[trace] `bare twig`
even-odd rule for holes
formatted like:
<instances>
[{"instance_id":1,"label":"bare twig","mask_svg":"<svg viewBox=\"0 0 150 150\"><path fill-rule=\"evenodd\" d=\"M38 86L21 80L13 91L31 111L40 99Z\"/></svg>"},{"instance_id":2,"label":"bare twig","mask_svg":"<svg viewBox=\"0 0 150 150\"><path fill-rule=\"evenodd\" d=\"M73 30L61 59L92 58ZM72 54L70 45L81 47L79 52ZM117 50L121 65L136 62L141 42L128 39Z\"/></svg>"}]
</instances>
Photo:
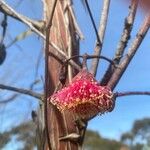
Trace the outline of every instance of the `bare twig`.
<instances>
[{"instance_id":1,"label":"bare twig","mask_svg":"<svg viewBox=\"0 0 150 150\"><path fill-rule=\"evenodd\" d=\"M138 1L140 0L132 0L131 3L130 7L129 7L130 9L128 17L125 18L125 20L123 32L117 48L117 49L114 60L116 64L119 64L120 60L122 57L125 49L129 40L131 35L130 36L132 29L135 18L137 8L138 4Z\"/></svg>"},{"instance_id":2,"label":"bare twig","mask_svg":"<svg viewBox=\"0 0 150 150\"><path fill-rule=\"evenodd\" d=\"M138 0L132 0L131 2L129 14L128 15L125 19L124 27L122 35L118 45L117 48L115 56L113 60L115 64L119 64L120 61L122 57L128 42L130 38L130 36L132 29L135 18L137 8L138 4ZM104 85L107 83L112 75L113 71L114 73L115 68L110 64L102 80L101 84Z\"/></svg>"},{"instance_id":3,"label":"bare twig","mask_svg":"<svg viewBox=\"0 0 150 150\"><path fill-rule=\"evenodd\" d=\"M68 57L71 57L72 55L72 39L70 33L69 35L68 48ZM71 66L69 63L68 68L68 78L69 82L71 82L73 77L73 71ZM68 26L69 28L69 25Z\"/></svg>"},{"instance_id":4,"label":"bare twig","mask_svg":"<svg viewBox=\"0 0 150 150\"><path fill-rule=\"evenodd\" d=\"M103 42L106 28L108 16L110 3L110 0L104 0L103 3L103 7L101 15L100 24L98 33L100 38L101 44L101 45L96 42L95 51L94 50L94 55L98 55L98 57L101 53ZM97 71L99 60L100 59L93 59L90 70L91 73L94 74L95 77Z\"/></svg>"},{"instance_id":5,"label":"bare twig","mask_svg":"<svg viewBox=\"0 0 150 150\"><path fill-rule=\"evenodd\" d=\"M3 104L1 105L6 104L10 102L11 102L16 99L16 97L20 94L15 94L5 100L0 100L0 105Z\"/></svg>"},{"instance_id":6,"label":"bare twig","mask_svg":"<svg viewBox=\"0 0 150 150\"><path fill-rule=\"evenodd\" d=\"M38 55L37 60L35 66L35 75L34 75L35 77L35 81L32 83L30 87L31 87L31 90L35 84L39 82L40 81L36 79L38 74L38 71L40 64L42 56L42 50L40 50Z\"/></svg>"},{"instance_id":7,"label":"bare twig","mask_svg":"<svg viewBox=\"0 0 150 150\"><path fill-rule=\"evenodd\" d=\"M34 25L38 23L34 23L34 21L18 13L5 2L6 1L1 0L0 3L0 10L4 13L5 13L10 16L17 19L25 24L33 31L39 35L40 37L45 38L41 31L39 29L39 25L38 28L35 28L38 26L35 27ZM43 29L43 26L42 27Z\"/></svg>"},{"instance_id":8,"label":"bare twig","mask_svg":"<svg viewBox=\"0 0 150 150\"><path fill-rule=\"evenodd\" d=\"M150 92L148 91L143 91L145 92L139 91L129 91L125 92L116 92L115 95L116 99L118 97L128 96L137 95L146 95L150 96Z\"/></svg>"},{"instance_id":9,"label":"bare twig","mask_svg":"<svg viewBox=\"0 0 150 150\"><path fill-rule=\"evenodd\" d=\"M65 54L66 53L62 51L58 46L51 42L50 44L49 42L49 47L50 45L53 49L54 48L55 51L53 53L54 56L61 60L62 60L62 55L65 59L69 59L69 57ZM72 60L68 63L71 65L71 66L78 70L81 70L81 68L77 63ZM58 55L59 52L60 55ZM57 54L57 52L58 52L58 53Z\"/></svg>"},{"instance_id":10,"label":"bare twig","mask_svg":"<svg viewBox=\"0 0 150 150\"><path fill-rule=\"evenodd\" d=\"M42 100L42 94L37 93L30 90L18 88L14 87L1 84L0 85L0 89L13 91L16 92L27 95L32 96L40 100Z\"/></svg>"},{"instance_id":11,"label":"bare twig","mask_svg":"<svg viewBox=\"0 0 150 150\"><path fill-rule=\"evenodd\" d=\"M80 141L78 140L82 137L78 134L76 133L72 133L70 134L59 138L60 141L67 140L69 140L75 142Z\"/></svg>"},{"instance_id":12,"label":"bare twig","mask_svg":"<svg viewBox=\"0 0 150 150\"><path fill-rule=\"evenodd\" d=\"M9 16L10 16L22 22L28 26L30 29L31 27L31 30L38 34L40 37L44 38L44 36L39 29L40 29L42 28L43 30L43 25L44 27L43 23L39 25L38 26L39 22L38 21L32 20L28 18L27 17L22 15L18 13L5 2L6 1L1 0L0 3L0 11L1 11Z\"/></svg>"},{"instance_id":13,"label":"bare twig","mask_svg":"<svg viewBox=\"0 0 150 150\"><path fill-rule=\"evenodd\" d=\"M113 90L119 81L124 72L132 59L137 51L144 38L146 34L149 29L150 25L150 15L149 15L145 18L144 22L141 27L135 38L131 44L131 46L128 51L128 52L125 56L121 63L119 65L114 72L107 85Z\"/></svg>"},{"instance_id":14,"label":"bare twig","mask_svg":"<svg viewBox=\"0 0 150 150\"><path fill-rule=\"evenodd\" d=\"M117 67L114 62L110 59L104 56L90 55L86 54L86 58L87 59L95 59L93 58L101 59L105 60L111 64L115 66L113 67ZM73 56L68 59L67 58L65 62L68 63L70 63L68 62L75 58L84 58L85 56L85 55L75 55Z\"/></svg>"},{"instance_id":15,"label":"bare twig","mask_svg":"<svg viewBox=\"0 0 150 150\"><path fill-rule=\"evenodd\" d=\"M96 26L92 13L87 0L83 0L85 1L85 4L87 8L91 21L95 32L98 44L99 45L101 46L101 42L100 39Z\"/></svg>"},{"instance_id":16,"label":"bare twig","mask_svg":"<svg viewBox=\"0 0 150 150\"><path fill-rule=\"evenodd\" d=\"M84 39L84 36L81 30L80 29L79 25L77 23L74 12L71 7L71 5L68 6L68 7L71 14L72 18L76 31L80 38L80 39Z\"/></svg>"},{"instance_id":17,"label":"bare twig","mask_svg":"<svg viewBox=\"0 0 150 150\"><path fill-rule=\"evenodd\" d=\"M50 46L56 50L57 51L52 54L59 59L62 59L62 55L65 59L69 59L69 57L65 54L66 53L62 51L58 46L51 42L52 43L49 43ZM72 66L73 67L78 70L82 69L81 68L79 65L72 60L71 59L70 63ZM60 54L59 56L57 53L57 52Z\"/></svg>"}]
</instances>

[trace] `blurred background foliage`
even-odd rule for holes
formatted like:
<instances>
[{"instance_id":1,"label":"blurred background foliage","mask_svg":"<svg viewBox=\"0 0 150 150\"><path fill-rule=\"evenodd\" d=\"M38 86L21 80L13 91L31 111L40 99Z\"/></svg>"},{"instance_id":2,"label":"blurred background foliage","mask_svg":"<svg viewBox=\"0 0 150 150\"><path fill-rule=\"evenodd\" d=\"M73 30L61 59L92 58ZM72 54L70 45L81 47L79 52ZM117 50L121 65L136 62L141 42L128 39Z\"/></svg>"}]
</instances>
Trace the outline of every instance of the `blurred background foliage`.
<instances>
[{"instance_id":1,"label":"blurred background foliage","mask_svg":"<svg viewBox=\"0 0 150 150\"><path fill-rule=\"evenodd\" d=\"M84 146L83 150L149 150L150 146L150 118L143 118L145 119L135 121L130 131L127 132L122 134L120 140L115 140L102 137L97 131L89 130L87 130L85 137ZM5 146L9 144L9 143L14 137L16 143L22 143L22 148L18 148L21 150L32 150L37 147L36 146L36 126L33 121L29 121L23 123L16 127L13 127L11 130L0 133L0 149L4 148Z\"/></svg>"}]
</instances>

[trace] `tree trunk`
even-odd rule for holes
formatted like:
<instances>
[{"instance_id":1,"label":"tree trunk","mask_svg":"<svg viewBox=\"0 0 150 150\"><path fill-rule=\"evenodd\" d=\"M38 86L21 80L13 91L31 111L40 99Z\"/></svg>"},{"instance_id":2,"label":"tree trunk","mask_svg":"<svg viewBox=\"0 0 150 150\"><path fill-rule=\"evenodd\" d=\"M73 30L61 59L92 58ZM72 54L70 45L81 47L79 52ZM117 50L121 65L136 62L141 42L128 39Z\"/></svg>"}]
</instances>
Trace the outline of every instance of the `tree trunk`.
<instances>
[{"instance_id":1,"label":"tree trunk","mask_svg":"<svg viewBox=\"0 0 150 150\"><path fill-rule=\"evenodd\" d=\"M50 35L48 41L54 44L62 50L64 51L67 56L77 55L79 52L79 36L77 33L76 23L74 18L73 11L70 0L58 0L56 5L51 27L50 31ZM74 115L70 113L66 112L62 113L53 105L48 102L50 101L47 101L47 108L46 113L48 132L49 137L49 141L48 143L47 139L44 145L44 149L47 150L51 148L53 150L78 150L79 148L82 144L83 143L78 141L64 140L59 140L60 137L63 137L73 133L77 133L79 132L77 127L75 124ZM53 47L49 46L49 50L50 54L48 58L48 82L48 86L46 90L48 91L48 96L52 95L56 88L58 88L59 79L59 75L61 70L62 62L51 55L54 53L57 55L61 55L56 53L56 51ZM46 24L48 24L50 16L50 12L52 12L52 4L55 2L52 0L45 0L45 16ZM69 66L68 67L67 82L77 73L77 71ZM46 139L46 134L42 134L45 136L43 139L44 140ZM78 59L75 59L76 63L78 63ZM49 148L48 144L49 143L50 143L50 148ZM64 59L62 56L62 60Z\"/></svg>"}]
</instances>

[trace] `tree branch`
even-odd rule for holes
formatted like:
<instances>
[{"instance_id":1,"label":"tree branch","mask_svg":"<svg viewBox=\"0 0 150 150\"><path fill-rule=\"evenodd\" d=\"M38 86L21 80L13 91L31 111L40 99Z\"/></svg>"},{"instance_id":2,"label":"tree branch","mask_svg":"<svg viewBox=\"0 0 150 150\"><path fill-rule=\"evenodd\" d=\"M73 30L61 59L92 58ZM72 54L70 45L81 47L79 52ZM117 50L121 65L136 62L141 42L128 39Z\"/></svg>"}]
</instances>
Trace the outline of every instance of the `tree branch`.
<instances>
[{"instance_id":1,"label":"tree branch","mask_svg":"<svg viewBox=\"0 0 150 150\"><path fill-rule=\"evenodd\" d=\"M92 13L89 5L87 0L83 0L85 1L85 4L87 8L89 14L92 24L93 27L96 35L98 45L102 46L101 45L101 43L100 39L96 26Z\"/></svg>"},{"instance_id":2,"label":"tree branch","mask_svg":"<svg viewBox=\"0 0 150 150\"><path fill-rule=\"evenodd\" d=\"M117 48L114 59L113 60L115 64L119 64L120 61L123 56L123 54L127 45L128 42L130 38L130 36L132 29L135 18L137 8L138 4L138 0L132 0L131 2L129 14L128 15L125 19L124 27L122 35L118 45ZM115 69L111 64L110 64L103 78L101 83L102 85L106 85L113 73Z\"/></svg>"},{"instance_id":3,"label":"tree branch","mask_svg":"<svg viewBox=\"0 0 150 150\"><path fill-rule=\"evenodd\" d=\"M0 85L0 89L13 91L16 92L27 95L34 97L40 100L42 100L42 94L37 93L30 90L18 88L14 87L1 84Z\"/></svg>"},{"instance_id":4,"label":"tree branch","mask_svg":"<svg viewBox=\"0 0 150 150\"><path fill-rule=\"evenodd\" d=\"M6 104L10 102L11 102L16 99L16 97L20 94L15 94L5 100L0 100L0 106L2 104Z\"/></svg>"},{"instance_id":5,"label":"tree branch","mask_svg":"<svg viewBox=\"0 0 150 150\"><path fill-rule=\"evenodd\" d=\"M101 45L96 42L95 51L94 50L94 55L100 56L101 54L102 47L105 33L107 22L109 10L110 2L110 0L104 0L103 5L103 7L101 15L100 24L98 33L100 38L101 44ZM95 77L97 71L99 60L100 59L93 59L90 70L91 73L94 74Z\"/></svg>"},{"instance_id":6,"label":"tree branch","mask_svg":"<svg viewBox=\"0 0 150 150\"><path fill-rule=\"evenodd\" d=\"M95 59L93 58L101 59L105 60L111 64L114 65L115 69L117 67L114 62L110 59L106 57L101 55L102 56L94 55L89 55L85 53L85 55L75 55L71 57L68 59L67 58L65 62L68 63L70 63L68 62L75 58L83 58L83 60L86 54L86 59Z\"/></svg>"},{"instance_id":7,"label":"tree branch","mask_svg":"<svg viewBox=\"0 0 150 150\"><path fill-rule=\"evenodd\" d=\"M117 48L117 49L114 60L116 64L119 64L120 60L122 57L125 49L130 38L130 36L132 29L135 18L136 13L137 9L138 3L139 0L132 0L131 3L130 7L129 7L130 9L128 17L125 18L125 20L123 32Z\"/></svg>"},{"instance_id":8,"label":"tree branch","mask_svg":"<svg viewBox=\"0 0 150 150\"><path fill-rule=\"evenodd\" d=\"M139 95L146 95L150 96L150 92L146 91L145 92L139 91L128 91L126 92L116 92L115 95L116 99L118 97L126 96Z\"/></svg>"},{"instance_id":9,"label":"tree branch","mask_svg":"<svg viewBox=\"0 0 150 150\"><path fill-rule=\"evenodd\" d=\"M36 29L38 30L36 31L42 31L44 27L44 22L40 21L33 20L29 18L18 13L5 2L6 1L1 0L0 3L0 11L7 15L24 23L30 27L32 30L31 26L35 28Z\"/></svg>"},{"instance_id":10,"label":"tree branch","mask_svg":"<svg viewBox=\"0 0 150 150\"><path fill-rule=\"evenodd\" d=\"M65 54L65 52L64 52L56 45L54 43L51 42L51 43L49 43L50 46L55 49L55 50L52 55L53 55L59 59L62 60L62 55L65 59L69 59L69 57ZM70 61L69 64L71 64L73 68L74 67L75 69L77 69L77 70L81 70L81 67L76 63L73 60ZM59 52L57 53L57 52ZM58 54L58 53L60 53ZM59 55L59 54L61 54Z\"/></svg>"},{"instance_id":11,"label":"tree branch","mask_svg":"<svg viewBox=\"0 0 150 150\"><path fill-rule=\"evenodd\" d=\"M39 30L38 30L39 28L38 29L36 28L40 26L37 26L37 23L40 23L35 21L34 21L20 14L19 14L5 2L2 0L0 0L0 10L5 13L14 18L17 19L27 25L29 28L43 39L46 41L46 36ZM55 53L54 55L59 58L60 58L59 54L60 54L66 59L70 58L57 46L53 43L48 42L50 43L48 44L58 52L58 54ZM78 70L82 69L80 67L80 66L73 61L70 61L70 64L75 68Z\"/></svg>"},{"instance_id":12,"label":"tree branch","mask_svg":"<svg viewBox=\"0 0 150 150\"><path fill-rule=\"evenodd\" d=\"M132 59L137 51L144 38L146 34L149 29L150 25L150 15L149 15L145 18L144 22L141 27L135 38L131 44L131 46L128 51L128 52L125 56L121 63L120 64L116 69L114 72L107 85L113 90L119 81L124 72Z\"/></svg>"}]
</instances>

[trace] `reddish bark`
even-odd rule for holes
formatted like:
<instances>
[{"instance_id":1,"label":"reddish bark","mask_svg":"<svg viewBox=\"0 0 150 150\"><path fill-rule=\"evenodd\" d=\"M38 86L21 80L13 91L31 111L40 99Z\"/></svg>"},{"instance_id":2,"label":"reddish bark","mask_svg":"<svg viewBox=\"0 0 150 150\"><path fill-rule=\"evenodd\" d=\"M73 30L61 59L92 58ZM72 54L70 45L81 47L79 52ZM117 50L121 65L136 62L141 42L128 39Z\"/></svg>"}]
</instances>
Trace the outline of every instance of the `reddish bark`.
<instances>
[{"instance_id":1,"label":"reddish bark","mask_svg":"<svg viewBox=\"0 0 150 150\"><path fill-rule=\"evenodd\" d=\"M47 102L48 107L47 112L47 119L49 135L51 148L53 150L77 150L79 145L79 144L75 142L71 142L70 140L59 140L59 138L67 135L73 133L77 133L78 131L76 126L75 125L74 120L74 116L73 114L66 111L62 113L53 105L49 103L51 102ZM67 54L68 46L69 36L71 36L72 43L71 44L72 50L72 55L77 54L78 54L78 40L76 34L75 27L73 22L72 17L69 11L69 7L65 7L65 0L58 0L55 10L50 33L49 41L54 43L56 45ZM59 75L62 64L56 59L51 56L49 58L49 62L48 69L49 73L48 86L49 96L53 93L58 84L59 80ZM51 8L53 1L47 0L45 0L47 8L46 9L46 23L48 23L50 14L52 8ZM49 47L49 52L53 53L56 50L51 47ZM69 25L67 28L66 23L66 19L65 21L66 16L69 21ZM45 150L49 150L47 141L45 145Z\"/></svg>"}]
</instances>

